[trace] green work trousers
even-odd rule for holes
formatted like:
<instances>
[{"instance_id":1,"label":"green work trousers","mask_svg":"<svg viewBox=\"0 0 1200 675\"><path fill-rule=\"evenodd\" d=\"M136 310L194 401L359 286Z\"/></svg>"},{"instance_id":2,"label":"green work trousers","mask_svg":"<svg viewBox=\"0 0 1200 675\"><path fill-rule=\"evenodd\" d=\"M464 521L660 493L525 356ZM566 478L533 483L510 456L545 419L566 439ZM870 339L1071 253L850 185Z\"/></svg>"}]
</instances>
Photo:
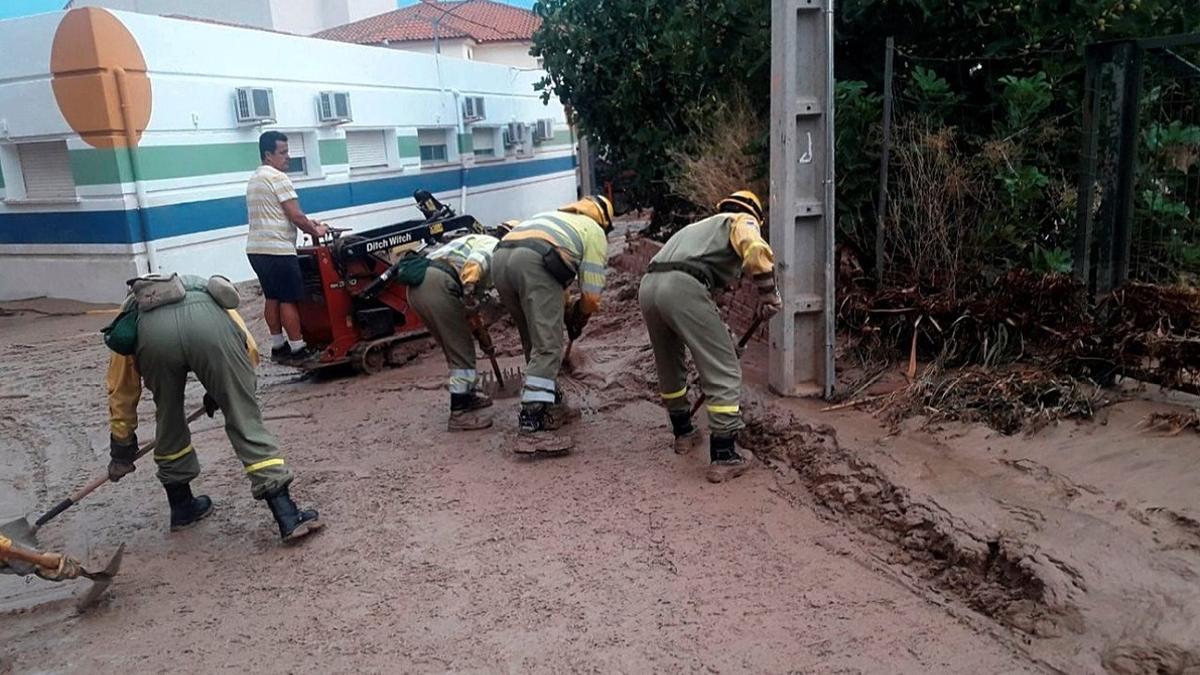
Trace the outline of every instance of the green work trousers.
<instances>
[{"instance_id":1,"label":"green work trousers","mask_svg":"<svg viewBox=\"0 0 1200 675\"><path fill-rule=\"evenodd\" d=\"M408 297L413 307L442 349L449 369L449 390L451 394L467 394L474 390L477 377L475 343L467 320L458 280L445 270L431 265L426 271L424 281L418 286L409 289Z\"/></svg>"},{"instance_id":2,"label":"green work trousers","mask_svg":"<svg viewBox=\"0 0 1200 675\"><path fill-rule=\"evenodd\" d=\"M687 385L686 350L690 352L699 374L700 386L705 396L710 432L719 436L734 434L743 427L739 405L742 376L733 338L718 314L717 307L705 285L687 273L678 270L644 274L639 291L639 302L653 349L661 396L669 412L686 412L690 410Z\"/></svg>"},{"instance_id":3,"label":"green work trousers","mask_svg":"<svg viewBox=\"0 0 1200 675\"><path fill-rule=\"evenodd\" d=\"M546 269L539 253L526 247L497 248L493 256L493 279L502 302L513 318L519 332L527 365L521 403L555 403L556 378L562 365L564 350L564 288Z\"/></svg>"},{"instance_id":4,"label":"green work trousers","mask_svg":"<svg viewBox=\"0 0 1200 675\"><path fill-rule=\"evenodd\" d=\"M228 314L204 292L190 290L182 301L141 313L138 322L137 364L146 386L152 391L156 408L156 438L158 442L154 452L158 478L165 485L191 482L200 472L200 464L193 447L184 409L184 398L188 372L194 372L205 390L219 405L228 437L249 478L253 496L257 499L290 483L293 475L278 452L275 438L265 428L256 398L256 375L248 355L245 335Z\"/></svg>"}]
</instances>

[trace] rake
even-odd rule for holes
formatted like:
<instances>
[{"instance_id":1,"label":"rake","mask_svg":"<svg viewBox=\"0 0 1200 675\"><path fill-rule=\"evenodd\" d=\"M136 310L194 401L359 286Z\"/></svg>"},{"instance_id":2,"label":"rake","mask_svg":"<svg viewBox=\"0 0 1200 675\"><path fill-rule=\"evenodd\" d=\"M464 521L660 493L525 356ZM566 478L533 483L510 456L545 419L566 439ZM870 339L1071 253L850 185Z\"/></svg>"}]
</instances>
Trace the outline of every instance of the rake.
<instances>
[{"instance_id":1,"label":"rake","mask_svg":"<svg viewBox=\"0 0 1200 675\"><path fill-rule=\"evenodd\" d=\"M520 368L509 368L503 369L499 366L494 345L480 315L477 311L468 318L473 334L492 366L492 373L481 373L478 385L483 392L492 398L497 399L513 398L520 394L523 374Z\"/></svg>"}]
</instances>

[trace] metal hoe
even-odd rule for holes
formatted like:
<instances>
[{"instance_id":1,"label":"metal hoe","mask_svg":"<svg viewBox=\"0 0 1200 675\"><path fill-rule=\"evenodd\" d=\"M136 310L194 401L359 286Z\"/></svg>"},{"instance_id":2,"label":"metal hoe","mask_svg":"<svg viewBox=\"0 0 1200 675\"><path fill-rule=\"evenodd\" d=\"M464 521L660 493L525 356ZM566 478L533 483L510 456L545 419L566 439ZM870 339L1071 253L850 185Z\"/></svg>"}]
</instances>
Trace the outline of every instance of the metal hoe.
<instances>
[{"instance_id":1,"label":"metal hoe","mask_svg":"<svg viewBox=\"0 0 1200 675\"><path fill-rule=\"evenodd\" d=\"M53 519L72 506L78 503L92 492L109 481L109 476L106 470L43 514L31 525L26 517L21 517L0 525L0 533L23 546L34 549L38 548L36 533L46 523ZM156 448L156 440L152 440L140 447L135 457L135 461ZM206 412L202 406L188 416L186 422L190 423Z\"/></svg>"},{"instance_id":2,"label":"metal hoe","mask_svg":"<svg viewBox=\"0 0 1200 675\"><path fill-rule=\"evenodd\" d=\"M44 571L40 576L48 580L59 581L83 577L93 581L92 586L77 599L76 606L78 610L85 610L96 602L110 585L120 566L123 556L124 544L120 545L115 553L104 568L98 571L88 570L78 561L65 555L35 551L14 544L10 538L0 535L0 559L21 561L37 567Z\"/></svg>"}]
</instances>

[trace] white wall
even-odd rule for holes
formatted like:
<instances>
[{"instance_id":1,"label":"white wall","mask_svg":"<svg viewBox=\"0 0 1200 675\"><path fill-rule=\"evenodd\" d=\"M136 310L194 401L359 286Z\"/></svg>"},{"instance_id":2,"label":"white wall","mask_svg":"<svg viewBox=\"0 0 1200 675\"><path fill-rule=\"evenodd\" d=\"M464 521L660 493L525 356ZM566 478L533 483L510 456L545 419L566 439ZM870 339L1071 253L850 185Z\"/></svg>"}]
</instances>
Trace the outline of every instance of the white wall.
<instances>
[{"instance_id":1,"label":"white wall","mask_svg":"<svg viewBox=\"0 0 1200 675\"><path fill-rule=\"evenodd\" d=\"M529 54L529 50L532 46L532 42L485 42L474 46L474 59L478 61L524 68L537 68L537 59Z\"/></svg>"},{"instance_id":2,"label":"white wall","mask_svg":"<svg viewBox=\"0 0 1200 675\"><path fill-rule=\"evenodd\" d=\"M424 54L434 54L440 52L443 57L461 59L467 59L473 55L476 47L474 40L466 38L457 38L455 39L441 39L437 45L432 40L424 41L408 41L392 43L386 46L392 49Z\"/></svg>"},{"instance_id":3,"label":"white wall","mask_svg":"<svg viewBox=\"0 0 1200 675\"><path fill-rule=\"evenodd\" d=\"M233 106L233 88L252 85L273 87L279 121L271 127L291 134L299 130L315 139L343 139L347 129L383 129L394 135L415 136L417 128L455 126L459 114L453 91L486 97L488 126L551 117L565 125L565 115L560 104L544 105L532 87L541 74L498 65L199 23L131 13L117 13L117 17L136 38L150 69L154 107L141 147L254 143L263 127L236 125ZM145 270L145 244L0 244L0 300L43 295L94 301L119 301L125 280ZM71 131L58 109L48 73L51 41L63 14L56 13L0 22L0 121L0 143L66 138L71 151L90 148ZM567 171L469 188L465 211L458 190L437 195L442 201L487 223L524 217L575 199L575 172ZM244 256L245 225L154 240L162 270L204 274L222 273L238 280L251 278ZM243 196L247 172L146 181L147 199L151 207ZM136 209L133 184L80 186L78 204L45 206L0 205L0 214L45 212L52 218L72 218L71 213ZM408 194L396 200L312 214L340 227L369 228L417 216ZM296 180L297 188L334 186L354 180L420 175L418 162L410 158L377 174L352 177L347 165L322 166L316 175ZM329 89L350 91L355 121L341 126L321 125L316 119L317 92ZM532 160L571 156L570 148L539 149ZM7 182L18 179L6 171Z\"/></svg>"}]
</instances>

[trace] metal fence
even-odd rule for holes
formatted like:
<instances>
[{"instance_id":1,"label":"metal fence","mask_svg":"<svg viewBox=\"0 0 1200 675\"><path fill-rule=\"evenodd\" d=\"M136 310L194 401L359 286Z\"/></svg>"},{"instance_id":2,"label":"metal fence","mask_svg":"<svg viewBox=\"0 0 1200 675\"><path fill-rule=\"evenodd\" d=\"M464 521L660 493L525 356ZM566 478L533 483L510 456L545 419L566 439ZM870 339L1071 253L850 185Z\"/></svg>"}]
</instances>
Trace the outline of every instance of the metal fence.
<instances>
[{"instance_id":1,"label":"metal fence","mask_svg":"<svg viewBox=\"0 0 1200 675\"><path fill-rule=\"evenodd\" d=\"M1086 48L1087 80L1084 114L1084 139L1079 189L1076 274L1099 294L1129 279L1148 282L1196 284L1200 278L1200 34L1100 43Z\"/></svg>"}]
</instances>

